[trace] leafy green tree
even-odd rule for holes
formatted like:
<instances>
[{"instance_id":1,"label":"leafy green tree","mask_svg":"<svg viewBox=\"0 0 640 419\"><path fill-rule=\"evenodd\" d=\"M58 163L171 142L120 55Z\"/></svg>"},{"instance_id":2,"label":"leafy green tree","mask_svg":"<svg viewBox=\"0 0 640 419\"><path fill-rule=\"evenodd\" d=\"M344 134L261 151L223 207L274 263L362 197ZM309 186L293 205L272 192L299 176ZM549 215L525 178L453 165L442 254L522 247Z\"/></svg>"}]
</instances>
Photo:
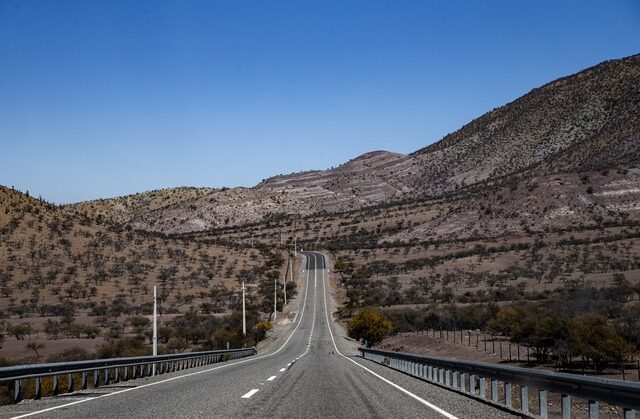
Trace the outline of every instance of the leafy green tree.
<instances>
[{"instance_id":1,"label":"leafy green tree","mask_svg":"<svg viewBox=\"0 0 640 419\"><path fill-rule=\"evenodd\" d=\"M393 323L378 309L368 307L360 310L349 322L347 326L349 336L360 341L362 341L371 346L378 344L389 335L393 328Z\"/></svg>"},{"instance_id":2,"label":"leafy green tree","mask_svg":"<svg viewBox=\"0 0 640 419\"><path fill-rule=\"evenodd\" d=\"M633 349L632 345L628 343L609 325L604 317L597 315L584 315L572 320L571 325L569 339L569 346L574 350L576 354L592 361L597 373L610 362L620 362L630 355Z\"/></svg>"}]
</instances>

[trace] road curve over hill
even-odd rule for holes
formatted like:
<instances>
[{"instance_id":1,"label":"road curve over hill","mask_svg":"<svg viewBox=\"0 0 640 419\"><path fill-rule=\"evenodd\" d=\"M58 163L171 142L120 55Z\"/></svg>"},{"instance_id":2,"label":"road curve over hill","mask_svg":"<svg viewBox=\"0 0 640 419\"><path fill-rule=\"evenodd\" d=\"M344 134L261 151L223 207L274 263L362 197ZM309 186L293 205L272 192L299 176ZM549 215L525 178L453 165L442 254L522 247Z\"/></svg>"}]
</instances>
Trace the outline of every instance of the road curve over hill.
<instances>
[{"instance_id":1,"label":"road curve over hill","mask_svg":"<svg viewBox=\"0 0 640 419\"><path fill-rule=\"evenodd\" d=\"M356 344L345 338L341 327L330 319L334 303L331 295L325 255L314 252L304 252L306 261L299 301L299 312L289 331L266 352L252 357L114 385L69 395L35 401L27 401L0 409L0 417L26 417L35 416L59 418L77 417L162 418L189 417L376 417L387 418L394 417L503 418L511 415L474 400L356 357Z\"/></svg>"}]
</instances>

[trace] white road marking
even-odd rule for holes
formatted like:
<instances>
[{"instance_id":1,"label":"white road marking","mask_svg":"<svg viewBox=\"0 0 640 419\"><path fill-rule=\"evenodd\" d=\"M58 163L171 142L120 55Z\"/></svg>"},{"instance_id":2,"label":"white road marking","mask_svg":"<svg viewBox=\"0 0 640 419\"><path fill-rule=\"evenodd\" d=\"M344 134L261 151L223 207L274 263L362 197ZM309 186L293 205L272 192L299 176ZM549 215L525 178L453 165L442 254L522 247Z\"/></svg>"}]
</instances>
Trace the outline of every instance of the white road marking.
<instances>
[{"instance_id":1,"label":"white road marking","mask_svg":"<svg viewBox=\"0 0 640 419\"><path fill-rule=\"evenodd\" d=\"M252 389L241 397L246 399L250 398L256 393L260 390L257 389Z\"/></svg>"},{"instance_id":2,"label":"white road marking","mask_svg":"<svg viewBox=\"0 0 640 419\"><path fill-rule=\"evenodd\" d=\"M268 378L267 381L273 381L276 377L277 376L272 376Z\"/></svg>"},{"instance_id":3,"label":"white road marking","mask_svg":"<svg viewBox=\"0 0 640 419\"><path fill-rule=\"evenodd\" d=\"M322 270L322 275L323 289L325 312L327 324L332 342L335 350L338 355L351 362L383 381L428 407L445 417L449 419L457 419L457 417L425 400L417 395L409 391L387 379L381 376L373 371L350 358L347 357L340 352L337 347L331 328L331 323L329 318L326 294L326 288L324 270Z\"/></svg>"},{"instance_id":4,"label":"white road marking","mask_svg":"<svg viewBox=\"0 0 640 419\"><path fill-rule=\"evenodd\" d=\"M300 317L297 324L281 347L274 352L253 358L243 359L239 361L225 364L207 369L169 378L167 379L154 382L133 387L124 388L123 390L116 391L109 393L103 394L99 396L87 398L68 403L13 417L12 419L19 419L36 415L68 407L93 400L109 397L128 392L169 382L200 374L206 373L220 369L227 368L236 365L255 361L275 355L283 350L299 327L302 321L306 304L309 279L309 275L307 275L307 286L305 286L305 294Z\"/></svg>"},{"instance_id":5,"label":"white road marking","mask_svg":"<svg viewBox=\"0 0 640 419\"><path fill-rule=\"evenodd\" d=\"M286 368L282 368L278 371L281 372L287 371L286 370Z\"/></svg>"}]
</instances>

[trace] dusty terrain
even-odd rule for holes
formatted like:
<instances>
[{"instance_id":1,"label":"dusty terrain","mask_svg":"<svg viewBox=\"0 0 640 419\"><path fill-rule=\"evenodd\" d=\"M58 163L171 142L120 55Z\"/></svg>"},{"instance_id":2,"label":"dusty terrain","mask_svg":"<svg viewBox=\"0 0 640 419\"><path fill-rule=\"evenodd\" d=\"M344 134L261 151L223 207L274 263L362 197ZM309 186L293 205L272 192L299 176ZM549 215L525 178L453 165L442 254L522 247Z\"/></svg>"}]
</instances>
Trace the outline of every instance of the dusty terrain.
<instances>
[{"instance_id":1,"label":"dusty terrain","mask_svg":"<svg viewBox=\"0 0 640 419\"><path fill-rule=\"evenodd\" d=\"M506 304L512 302L552 301L582 289L591 304L610 318L621 313L609 309L612 298L621 307L634 306L640 298L640 148L640 55L611 61L549 83L500 108L491 111L430 146L407 155L383 151L369 152L335 168L272 177L251 188L175 188L58 207L4 187L0 188L0 311L9 323L37 317L61 318L67 311L101 320L149 314L151 285L159 283L163 313L185 313L192 307L203 313L228 313L237 306L239 280L259 282L268 269L262 269L275 252L286 256L295 241L304 248L327 249L339 265L345 316L363 305L428 307L434 304ZM566 312L582 312L585 300L576 300L566 306ZM594 300L593 294L605 295L606 301Z\"/></svg>"}]
</instances>

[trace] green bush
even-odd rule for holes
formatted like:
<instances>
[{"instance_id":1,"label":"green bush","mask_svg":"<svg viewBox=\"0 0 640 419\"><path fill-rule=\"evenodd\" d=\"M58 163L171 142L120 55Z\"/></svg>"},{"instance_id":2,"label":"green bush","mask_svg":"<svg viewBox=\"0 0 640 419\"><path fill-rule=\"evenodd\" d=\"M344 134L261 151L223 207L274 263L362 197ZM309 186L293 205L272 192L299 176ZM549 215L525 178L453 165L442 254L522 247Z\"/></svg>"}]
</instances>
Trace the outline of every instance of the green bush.
<instances>
[{"instance_id":1,"label":"green bush","mask_svg":"<svg viewBox=\"0 0 640 419\"><path fill-rule=\"evenodd\" d=\"M393 328L393 324L380 310L373 308L364 308L359 311L349 322L347 327L349 336L363 342L369 346L376 345L389 335Z\"/></svg>"}]
</instances>

